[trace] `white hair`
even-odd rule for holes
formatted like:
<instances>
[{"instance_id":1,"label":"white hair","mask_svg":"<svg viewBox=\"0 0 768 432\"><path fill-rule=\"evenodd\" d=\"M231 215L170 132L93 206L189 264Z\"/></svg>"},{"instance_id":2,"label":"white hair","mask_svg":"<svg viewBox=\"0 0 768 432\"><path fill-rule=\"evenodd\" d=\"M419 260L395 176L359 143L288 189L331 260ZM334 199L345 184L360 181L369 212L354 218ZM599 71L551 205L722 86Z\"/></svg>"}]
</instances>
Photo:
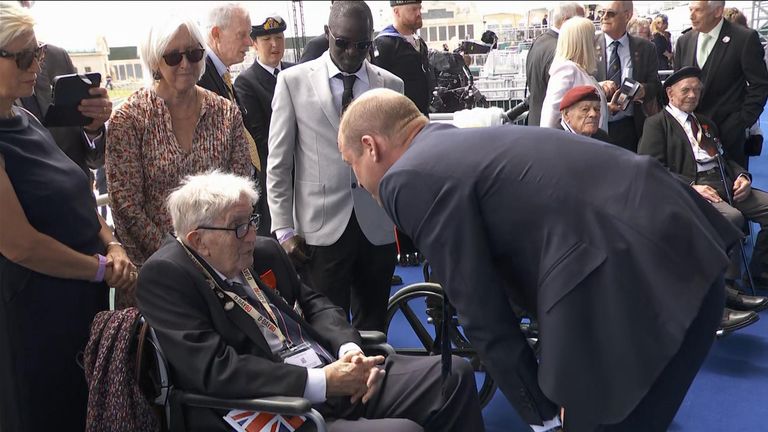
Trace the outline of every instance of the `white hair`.
<instances>
[{"instance_id":1,"label":"white hair","mask_svg":"<svg viewBox=\"0 0 768 432\"><path fill-rule=\"evenodd\" d=\"M223 216L226 209L236 204L245 196L255 205L259 198L254 181L248 178L230 173L225 173L218 170L213 170L201 174L188 176L182 180L180 186L169 194L166 205L170 215L175 234L182 238L199 226L213 224L219 218Z\"/></svg>"},{"instance_id":2,"label":"white hair","mask_svg":"<svg viewBox=\"0 0 768 432\"><path fill-rule=\"evenodd\" d=\"M192 19L173 14L160 19L151 26L145 38L141 41L139 49L146 85L151 87L156 73L159 69L160 62L163 61L162 56L169 43L182 27L185 27L189 32L193 40L196 42L205 50L206 44L198 24ZM203 62L198 79L202 77L205 71L205 63Z\"/></svg>"},{"instance_id":3,"label":"white hair","mask_svg":"<svg viewBox=\"0 0 768 432\"><path fill-rule=\"evenodd\" d=\"M579 10L584 10L583 6L577 2L562 2L558 4L551 10L549 15L554 27L559 29L565 21L579 14Z\"/></svg>"},{"instance_id":4,"label":"white hair","mask_svg":"<svg viewBox=\"0 0 768 432\"><path fill-rule=\"evenodd\" d=\"M236 13L241 12L247 16L248 16L248 11L245 7L238 3L230 2L232 3L224 3L216 6L209 10L206 25L206 33L208 38L211 39L211 31L214 27L218 27L222 29L227 29L233 18Z\"/></svg>"},{"instance_id":5,"label":"white hair","mask_svg":"<svg viewBox=\"0 0 768 432\"><path fill-rule=\"evenodd\" d=\"M4 1L0 3L0 48L3 48L19 36L33 34L35 21L29 12L20 6L18 2Z\"/></svg>"},{"instance_id":6,"label":"white hair","mask_svg":"<svg viewBox=\"0 0 768 432\"><path fill-rule=\"evenodd\" d=\"M710 11L714 11L716 8L720 7L724 7L726 2L724 1L715 1L709 0L711 1L707 1L707 6Z\"/></svg>"}]
</instances>

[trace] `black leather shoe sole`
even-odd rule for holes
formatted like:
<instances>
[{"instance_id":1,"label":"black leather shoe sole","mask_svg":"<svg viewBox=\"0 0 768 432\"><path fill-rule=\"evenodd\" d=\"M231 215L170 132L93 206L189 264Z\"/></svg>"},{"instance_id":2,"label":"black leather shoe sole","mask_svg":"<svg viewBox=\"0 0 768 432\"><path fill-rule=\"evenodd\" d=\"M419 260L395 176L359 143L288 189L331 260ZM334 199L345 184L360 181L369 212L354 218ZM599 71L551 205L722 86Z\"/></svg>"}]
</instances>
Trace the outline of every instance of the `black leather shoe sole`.
<instances>
[{"instance_id":1,"label":"black leather shoe sole","mask_svg":"<svg viewBox=\"0 0 768 432\"><path fill-rule=\"evenodd\" d=\"M393 275L392 278L391 285L402 285L403 283L403 282L402 278L398 275Z\"/></svg>"}]
</instances>

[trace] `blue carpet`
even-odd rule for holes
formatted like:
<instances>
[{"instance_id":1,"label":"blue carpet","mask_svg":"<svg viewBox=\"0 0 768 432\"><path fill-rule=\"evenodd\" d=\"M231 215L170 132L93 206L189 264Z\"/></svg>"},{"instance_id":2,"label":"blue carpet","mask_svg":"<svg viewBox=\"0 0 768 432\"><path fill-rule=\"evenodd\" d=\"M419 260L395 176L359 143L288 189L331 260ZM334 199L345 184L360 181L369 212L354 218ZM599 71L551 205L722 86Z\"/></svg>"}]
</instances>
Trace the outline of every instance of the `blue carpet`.
<instances>
[{"instance_id":1,"label":"blue carpet","mask_svg":"<svg viewBox=\"0 0 768 432\"><path fill-rule=\"evenodd\" d=\"M757 432L768 430L764 420L768 417L768 338L768 312L762 312L760 322L715 342L706 361L692 385L669 431L678 432L710 432L733 431ZM530 432L530 428L522 421L501 393L498 390L483 412L487 432ZM400 313L393 318L388 334L389 342L395 347L419 347L418 340ZM762 156L750 159L750 171L753 175L754 186L768 191L768 141L766 146ZM393 287L392 294L410 283L424 282L421 267L398 267L395 272L403 278L404 285ZM424 302L409 303L425 323ZM768 137L768 113L764 113L760 123L764 132ZM753 225L753 234L759 230L758 225ZM478 381L482 380L484 374L476 374ZM424 325L434 337L431 326Z\"/></svg>"}]
</instances>

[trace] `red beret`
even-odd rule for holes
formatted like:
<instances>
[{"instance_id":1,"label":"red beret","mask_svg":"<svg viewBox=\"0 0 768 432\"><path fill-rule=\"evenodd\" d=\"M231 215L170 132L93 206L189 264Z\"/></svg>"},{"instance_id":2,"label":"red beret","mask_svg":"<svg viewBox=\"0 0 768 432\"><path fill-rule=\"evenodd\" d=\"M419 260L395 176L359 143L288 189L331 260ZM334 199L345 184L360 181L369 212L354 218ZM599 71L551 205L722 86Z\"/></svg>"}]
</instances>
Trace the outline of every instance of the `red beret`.
<instances>
[{"instance_id":1,"label":"red beret","mask_svg":"<svg viewBox=\"0 0 768 432\"><path fill-rule=\"evenodd\" d=\"M600 97L595 87L590 85L584 85L580 86L577 86L569 90L563 97L560 104L560 111L561 111L581 101L589 100L592 101L600 101Z\"/></svg>"}]
</instances>

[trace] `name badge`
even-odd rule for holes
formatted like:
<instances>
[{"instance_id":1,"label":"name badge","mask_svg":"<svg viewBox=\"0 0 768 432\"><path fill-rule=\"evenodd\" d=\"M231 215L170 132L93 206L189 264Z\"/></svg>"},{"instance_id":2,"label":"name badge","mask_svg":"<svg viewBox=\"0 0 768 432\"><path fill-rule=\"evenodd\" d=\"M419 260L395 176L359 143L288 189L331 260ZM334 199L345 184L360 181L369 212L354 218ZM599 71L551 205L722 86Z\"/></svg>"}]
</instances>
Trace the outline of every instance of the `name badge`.
<instances>
[{"instance_id":1,"label":"name badge","mask_svg":"<svg viewBox=\"0 0 768 432\"><path fill-rule=\"evenodd\" d=\"M307 368L313 368L322 366L322 362L317 354L309 344L305 342L299 345L286 349L279 353L280 357L282 358L284 363Z\"/></svg>"}]
</instances>

